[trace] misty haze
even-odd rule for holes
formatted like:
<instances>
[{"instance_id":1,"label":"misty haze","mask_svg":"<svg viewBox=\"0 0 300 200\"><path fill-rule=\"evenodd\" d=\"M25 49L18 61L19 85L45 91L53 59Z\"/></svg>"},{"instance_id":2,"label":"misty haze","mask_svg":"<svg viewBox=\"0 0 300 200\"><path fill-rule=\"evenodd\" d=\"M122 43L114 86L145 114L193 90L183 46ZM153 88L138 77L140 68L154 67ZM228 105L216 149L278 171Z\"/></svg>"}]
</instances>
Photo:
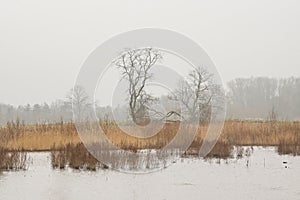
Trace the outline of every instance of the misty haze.
<instances>
[{"instance_id":1,"label":"misty haze","mask_svg":"<svg viewBox=\"0 0 300 200\"><path fill-rule=\"evenodd\" d=\"M119 0L83 1L52 1L44 2L29 0L25 2L14 0L0 3L0 195L1 200L28 199L32 200L54 199L240 199L300 199L300 53L300 4L297 0L279 1L270 0L256 1L186 1L168 0L161 2L141 0L124 1Z\"/></svg>"}]
</instances>

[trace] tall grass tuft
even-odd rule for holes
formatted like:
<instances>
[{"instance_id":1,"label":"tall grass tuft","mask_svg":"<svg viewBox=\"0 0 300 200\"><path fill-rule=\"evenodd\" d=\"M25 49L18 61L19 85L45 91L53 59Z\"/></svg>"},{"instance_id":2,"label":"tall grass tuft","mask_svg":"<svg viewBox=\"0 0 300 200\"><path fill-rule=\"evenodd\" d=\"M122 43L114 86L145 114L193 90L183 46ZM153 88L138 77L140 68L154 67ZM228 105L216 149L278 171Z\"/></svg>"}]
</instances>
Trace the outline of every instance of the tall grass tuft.
<instances>
[{"instance_id":1,"label":"tall grass tuft","mask_svg":"<svg viewBox=\"0 0 300 200\"><path fill-rule=\"evenodd\" d=\"M27 165L27 155L25 152L11 151L11 152L4 148L0 147L0 173L1 171L14 170L25 170Z\"/></svg>"}]
</instances>

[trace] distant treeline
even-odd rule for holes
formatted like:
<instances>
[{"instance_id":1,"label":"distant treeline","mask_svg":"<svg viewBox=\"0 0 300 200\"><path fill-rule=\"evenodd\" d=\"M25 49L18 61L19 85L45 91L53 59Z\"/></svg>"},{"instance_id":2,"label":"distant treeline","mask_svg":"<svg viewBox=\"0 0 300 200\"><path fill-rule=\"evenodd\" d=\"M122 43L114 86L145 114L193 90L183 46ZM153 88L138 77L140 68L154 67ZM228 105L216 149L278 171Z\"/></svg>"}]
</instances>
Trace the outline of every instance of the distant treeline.
<instances>
[{"instance_id":1,"label":"distant treeline","mask_svg":"<svg viewBox=\"0 0 300 200\"><path fill-rule=\"evenodd\" d=\"M67 100L58 100L50 104L45 103L40 105L41 104L36 104L32 105L28 104L24 106L20 106L16 107L9 105L4 104L0 104L0 125L4 125L10 122L16 122L17 120L21 123L27 124L44 123L57 123L62 121L65 122L71 122L73 117L72 108L72 103ZM99 118L104 119L111 116L111 109L108 107L97 107L97 114Z\"/></svg>"},{"instance_id":2,"label":"distant treeline","mask_svg":"<svg viewBox=\"0 0 300 200\"><path fill-rule=\"evenodd\" d=\"M263 77L256 78L240 78L233 80L228 83L228 90L227 94L228 100L227 118L241 118L243 119L248 118L252 119L256 118L267 119L290 120L300 120L300 78L291 77L279 79Z\"/></svg>"},{"instance_id":3,"label":"distant treeline","mask_svg":"<svg viewBox=\"0 0 300 200\"><path fill-rule=\"evenodd\" d=\"M19 120L22 123L28 123L45 122L49 121L53 122L57 122L61 120L62 119L67 120L65 121L71 120L72 116L70 108L70 106L67 102L60 100L50 104L45 103L41 105L40 104L36 104L32 105L28 104L24 106L20 106L16 107L9 105L4 104L0 104L0 122L2 125L7 123L7 122Z\"/></svg>"},{"instance_id":4,"label":"distant treeline","mask_svg":"<svg viewBox=\"0 0 300 200\"><path fill-rule=\"evenodd\" d=\"M255 78L240 78L230 81L227 86L227 101L228 99L227 116L228 119L263 119L296 120L300 120L300 78L296 78L294 77L281 79L262 77ZM20 106L16 107L5 104L0 104L0 124L3 125L10 121L14 121L18 120L25 123L40 123L49 122L49 123L72 120L72 107L69 99L67 96L65 100L58 100L50 104L49 103ZM96 107L96 112L99 118L104 119L113 117L112 116L110 107L100 107ZM119 108L121 112L123 108Z\"/></svg>"}]
</instances>

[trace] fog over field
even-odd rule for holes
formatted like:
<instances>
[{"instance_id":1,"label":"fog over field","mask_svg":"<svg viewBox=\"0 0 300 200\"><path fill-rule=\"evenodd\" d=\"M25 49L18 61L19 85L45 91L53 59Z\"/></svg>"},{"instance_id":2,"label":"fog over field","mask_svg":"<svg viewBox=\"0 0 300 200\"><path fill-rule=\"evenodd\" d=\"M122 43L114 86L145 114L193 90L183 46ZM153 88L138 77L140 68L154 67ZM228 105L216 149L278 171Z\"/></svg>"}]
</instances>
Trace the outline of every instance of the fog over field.
<instances>
[{"instance_id":1,"label":"fog over field","mask_svg":"<svg viewBox=\"0 0 300 200\"><path fill-rule=\"evenodd\" d=\"M236 78L247 78L261 76L276 78L286 78L292 76L300 76L300 62L299 58L300 46L299 1L294 0L284 1L275 1L271 0L242 2L238 1L191 1L187 2L170 0L162 2L156 2L143 0L123 1L119 0L107 1L56 1L43 2L31 0L25 2L15 0L0 2L0 56L0 89L1 93L0 102L16 106L30 104L41 104L45 102L49 104L57 99L63 99L74 83L80 67L91 51L103 42L114 35L137 28L151 27L168 29L179 32L189 37L201 45L207 52L216 65L225 84Z\"/></svg>"},{"instance_id":2,"label":"fog over field","mask_svg":"<svg viewBox=\"0 0 300 200\"><path fill-rule=\"evenodd\" d=\"M300 120L300 78L291 77L284 79L279 79L262 77L245 79L241 78L235 79L228 83L228 90L226 95L227 107L227 119L276 120ZM19 105L21 106L14 106L6 104L0 104L0 124L5 124L9 121L14 121L19 120L25 123L50 122L72 121L72 103L68 96L71 91L68 91L63 99L48 103ZM126 103L112 107L108 105L106 106L102 106L96 103L95 111L100 120L113 119L123 121L127 119L126 111L127 111ZM168 105L169 100L167 96L161 96L159 102L163 105Z\"/></svg>"},{"instance_id":3,"label":"fog over field","mask_svg":"<svg viewBox=\"0 0 300 200\"><path fill-rule=\"evenodd\" d=\"M27 0L0 1L0 199L10 200L21 199L35 200L52 199L189 199L258 199L283 200L300 199L300 18L300 0L252 0L244 1L232 0L190 1L174 0L55 0L49 1Z\"/></svg>"}]
</instances>

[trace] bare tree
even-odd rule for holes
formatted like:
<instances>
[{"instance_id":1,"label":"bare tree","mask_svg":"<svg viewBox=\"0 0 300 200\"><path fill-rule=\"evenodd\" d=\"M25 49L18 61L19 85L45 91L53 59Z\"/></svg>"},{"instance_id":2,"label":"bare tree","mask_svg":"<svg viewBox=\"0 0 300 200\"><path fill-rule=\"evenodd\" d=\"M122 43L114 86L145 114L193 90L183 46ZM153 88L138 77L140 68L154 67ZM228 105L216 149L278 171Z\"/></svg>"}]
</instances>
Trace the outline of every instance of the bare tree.
<instances>
[{"instance_id":1,"label":"bare tree","mask_svg":"<svg viewBox=\"0 0 300 200\"><path fill-rule=\"evenodd\" d=\"M200 118L200 122L205 122L209 120L211 116L212 108L212 98L216 98L219 90L217 85L212 83L213 75L204 69L199 67L191 71L188 76L188 80L183 80L179 82L179 88L175 91L173 96L171 96L172 99L181 102L185 109L184 111L188 116L189 121L194 121Z\"/></svg>"},{"instance_id":2,"label":"bare tree","mask_svg":"<svg viewBox=\"0 0 300 200\"><path fill-rule=\"evenodd\" d=\"M77 116L77 120L81 121L87 116L84 116L85 112L86 114L89 108L90 108L91 104L89 97L85 90L82 86L76 85L69 93L67 96L68 102L67 102L70 107L71 105L73 109L73 113Z\"/></svg>"},{"instance_id":3,"label":"bare tree","mask_svg":"<svg viewBox=\"0 0 300 200\"><path fill-rule=\"evenodd\" d=\"M273 105L270 112L268 114L268 119L269 121L274 123L276 120L277 122L278 116L275 106Z\"/></svg>"},{"instance_id":4,"label":"bare tree","mask_svg":"<svg viewBox=\"0 0 300 200\"><path fill-rule=\"evenodd\" d=\"M149 71L162 57L159 51L152 48L145 48L141 49L130 49L122 53L120 57L113 62L118 67L122 74L122 77L128 81L128 99L129 109L130 115L133 121L138 124L144 124L148 120L149 110L149 105L156 99L146 92L145 88L147 81L149 81L152 75Z\"/></svg>"}]
</instances>

